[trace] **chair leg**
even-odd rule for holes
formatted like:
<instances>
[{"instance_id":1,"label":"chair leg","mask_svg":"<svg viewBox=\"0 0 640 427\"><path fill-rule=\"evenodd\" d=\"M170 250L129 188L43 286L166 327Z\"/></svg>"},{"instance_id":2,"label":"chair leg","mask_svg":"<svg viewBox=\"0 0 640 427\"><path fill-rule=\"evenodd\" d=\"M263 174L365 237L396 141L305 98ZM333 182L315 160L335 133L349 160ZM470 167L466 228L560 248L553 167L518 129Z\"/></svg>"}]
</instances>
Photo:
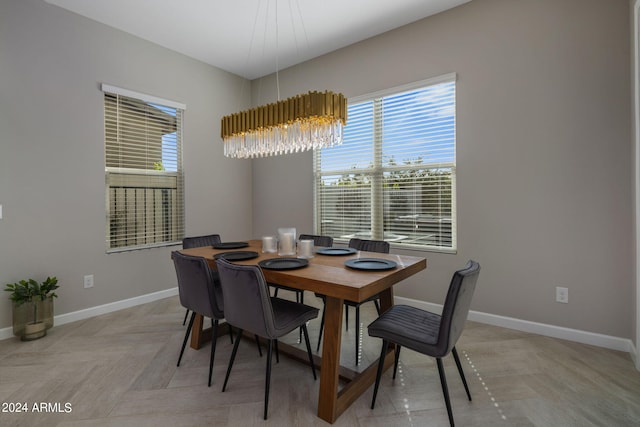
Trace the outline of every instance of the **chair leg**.
<instances>
[{"instance_id":1,"label":"chair leg","mask_svg":"<svg viewBox=\"0 0 640 427\"><path fill-rule=\"evenodd\" d=\"M185 313L185 315L183 321L183 326L185 325L187 318L189 314L189 309L187 309Z\"/></svg>"},{"instance_id":2,"label":"chair leg","mask_svg":"<svg viewBox=\"0 0 640 427\"><path fill-rule=\"evenodd\" d=\"M184 339L179 357L177 364L177 366L180 366L181 359L183 355L188 339L189 336L193 325L196 313L194 312L193 311L186 331Z\"/></svg>"},{"instance_id":3,"label":"chair leg","mask_svg":"<svg viewBox=\"0 0 640 427\"><path fill-rule=\"evenodd\" d=\"M314 361L313 356L311 352L310 342L307 328L305 323L301 327L304 336L308 354L310 363L311 366L314 379L315 380L317 379L316 374Z\"/></svg>"},{"instance_id":4,"label":"chair leg","mask_svg":"<svg viewBox=\"0 0 640 427\"><path fill-rule=\"evenodd\" d=\"M469 401L473 401L472 400L470 393L464 373L455 345L452 349L452 353L462 380L464 386L467 394L468 398Z\"/></svg>"},{"instance_id":5,"label":"chair leg","mask_svg":"<svg viewBox=\"0 0 640 427\"><path fill-rule=\"evenodd\" d=\"M296 292L296 299L302 304L304 304L304 291L300 291ZM302 338L303 332L301 327L299 330L299 342L302 342Z\"/></svg>"},{"instance_id":6,"label":"chair leg","mask_svg":"<svg viewBox=\"0 0 640 427\"><path fill-rule=\"evenodd\" d=\"M398 362L399 362L399 358L401 347L400 345L396 344L395 357L394 365L393 378L395 380L397 372Z\"/></svg>"},{"instance_id":7,"label":"chair leg","mask_svg":"<svg viewBox=\"0 0 640 427\"><path fill-rule=\"evenodd\" d=\"M325 318L325 314L324 305L323 307L321 319L321 322L318 340L317 347L316 351L319 351L322 339L323 330L324 326Z\"/></svg>"},{"instance_id":8,"label":"chair leg","mask_svg":"<svg viewBox=\"0 0 640 427\"><path fill-rule=\"evenodd\" d=\"M234 343L233 336L233 330L231 324L227 323L229 330L229 334L232 345Z\"/></svg>"},{"instance_id":9,"label":"chair leg","mask_svg":"<svg viewBox=\"0 0 640 427\"><path fill-rule=\"evenodd\" d=\"M272 357L273 347L273 340L269 340L268 344L267 357L267 362L265 383L264 414L264 420L268 419L267 418L268 407L269 395L270 384L271 370Z\"/></svg>"},{"instance_id":10,"label":"chair leg","mask_svg":"<svg viewBox=\"0 0 640 427\"><path fill-rule=\"evenodd\" d=\"M209 371L208 386L211 387L212 374L212 370L214 361L216 345L217 341L218 333L218 319L212 319L212 331L213 331L211 347L210 362Z\"/></svg>"},{"instance_id":11,"label":"chair leg","mask_svg":"<svg viewBox=\"0 0 640 427\"><path fill-rule=\"evenodd\" d=\"M451 406L446 378L442 360L441 358L436 358L439 374L446 406L449 419L451 427L454 427L455 423L454 422Z\"/></svg>"},{"instance_id":12,"label":"chair leg","mask_svg":"<svg viewBox=\"0 0 640 427\"><path fill-rule=\"evenodd\" d=\"M377 311L378 316L380 316L381 312L379 303L377 299L376 299L373 301Z\"/></svg>"},{"instance_id":13,"label":"chair leg","mask_svg":"<svg viewBox=\"0 0 640 427\"><path fill-rule=\"evenodd\" d=\"M230 374L240 341L241 341L240 337L242 336L243 330L239 328L238 333L238 337L235 342L230 359L226 374L225 379L222 390L223 393L225 391L226 387Z\"/></svg>"},{"instance_id":14,"label":"chair leg","mask_svg":"<svg viewBox=\"0 0 640 427\"><path fill-rule=\"evenodd\" d=\"M274 292L273 297L277 297L279 289L279 288L276 287L274 290Z\"/></svg>"},{"instance_id":15,"label":"chair leg","mask_svg":"<svg viewBox=\"0 0 640 427\"><path fill-rule=\"evenodd\" d=\"M348 331L349 319L349 306L347 305L344 306L345 312L345 326L347 331Z\"/></svg>"},{"instance_id":16,"label":"chair leg","mask_svg":"<svg viewBox=\"0 0 640 427\"><path fill-rule=\"evenodd\" d=\"M388 341L383 340L382 348L379 359L373 395L371 405L371 409L374 409L375 403L380 382L384 364L384 361L388 347Z\"/></svg>"},{"instance_id":17,"label":"chair leg","mask_svg":"<svg viewBox=\"0 0 640 427\"><path fill-rule=\"evenodd\" d=\"M255 340L257 345L260 357L262 357L262 353L260 341L258 335L253 335L255 336ZM241 335L240 333L239 338Z\"/></svg>"},{"instance_id":18,"label":"chair leg","mask_svg":"<svg viewBox=\"0 0 640 427\"><path fill-rule=\"evenodd\" d=\"M358 366L360 357L359 356L359 349L360 341L359 343L360 333L360 307L356 305L355 309L356 313L355 335L355 352L356 366Z\"/></svg>"}]
</instances>

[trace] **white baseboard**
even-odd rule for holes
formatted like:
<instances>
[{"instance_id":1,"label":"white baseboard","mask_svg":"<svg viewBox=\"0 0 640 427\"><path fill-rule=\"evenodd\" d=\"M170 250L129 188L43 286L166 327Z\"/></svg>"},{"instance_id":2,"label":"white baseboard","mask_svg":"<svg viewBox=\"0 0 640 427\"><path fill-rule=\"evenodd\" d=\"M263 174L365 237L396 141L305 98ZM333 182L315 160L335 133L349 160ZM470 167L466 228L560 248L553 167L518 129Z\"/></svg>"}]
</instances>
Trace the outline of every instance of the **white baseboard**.
<instances>
[{"instance_id":1,"label":"white baseboard","mask_svg":"<svg viewBox=\"0 0 640 427\"><path fill-rule=\"evenodd\" d=\"M573 341L629 353L636 366L640 371L640 359L633 343L630 339L616 337L579 330L562 327L474 311L470 311L468 319L473 321L541 335ZM54 317L54 325L60 325L97 316L178 295L177 287L128 299L60 315ZM405 304L438 313L443 309L441 305L400 297L395 297L395 304ZM12 327L0 329L0 340L6 339L13 336Z\"/></svg>"},{"instance_id":2,"label":"white baseboard","mask_svg":"<svg viewBox=\"0 0 640 427\"><path fill-rule=\"evenodd\" d=\"M638 357L634 346L632 340L584 331L507 317L474 311L470 311L468 318L469 320L520 331L587 344L620 351L628 352L638 368ZM404 304L415 307L438 313L442 312L442 305L434 304L422 301L399 297L395 297L395 304Z\"/></svg>"},{"instance_id":3,"label":"white baseboard","mask_svg":"<svg viewBox=\"0 0 640 427\"><path fill-rule=\"evenodd\" d=\"M54 316L54 326L73 322L113 312L177 295L178 295L178 287L147 294L132 298L85 309L69 313ZM12 327L0 329L0 340L6 339L13 336L13 332Z\"/></svg>"}]
</instances>

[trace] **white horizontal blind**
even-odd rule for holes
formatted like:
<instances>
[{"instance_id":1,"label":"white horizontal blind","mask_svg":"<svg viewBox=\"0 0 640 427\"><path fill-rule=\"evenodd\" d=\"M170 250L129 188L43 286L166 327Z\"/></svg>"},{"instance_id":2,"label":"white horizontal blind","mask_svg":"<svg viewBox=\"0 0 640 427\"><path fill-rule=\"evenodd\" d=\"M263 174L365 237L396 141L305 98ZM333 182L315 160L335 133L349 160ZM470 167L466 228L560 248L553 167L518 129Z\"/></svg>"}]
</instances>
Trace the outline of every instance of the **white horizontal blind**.
<instances>
[{"instance_id":1,"label":"white horizontal blind","mask_svg":"<svg viewBox=\"0 0 640 427\"><path fill-rule=\"evenodd\" d=\"M161 100L148 101L107 91L103 85L104 94L105 120L106 228L107 251L117 251L160 246L180 241L184 236L184 210L182 156L182 123L183 109L170 102L163 105Z\"/></svg>"},{"instance_id":2,"label":"white horizontal blind","mask_svg":"<svg viewBox=\"0 0 640 427\"><path fill-rule=\"evenodd\" d=\"M315 169L316 183L316 232L345 240L355 237L385 240L398 244L447 251L456 250L455 214L455 75L447 79L438 79L437 83L430 82L397 92L388 91L383 95L365 98L349 104L347 125L344 130L344 141L341 146L324 149L316 153Z\"/></svg>"}]
</instances>

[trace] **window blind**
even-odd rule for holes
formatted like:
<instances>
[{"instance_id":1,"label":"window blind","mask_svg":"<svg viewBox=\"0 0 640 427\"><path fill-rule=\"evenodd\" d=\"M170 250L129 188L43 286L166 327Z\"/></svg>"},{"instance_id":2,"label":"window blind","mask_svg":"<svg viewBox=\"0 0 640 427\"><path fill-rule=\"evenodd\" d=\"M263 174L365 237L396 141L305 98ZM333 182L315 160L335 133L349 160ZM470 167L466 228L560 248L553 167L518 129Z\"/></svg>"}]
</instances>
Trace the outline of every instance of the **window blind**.
<instances>
[{"instance_id":1,"label":"window blind","mask_svg":"<svg viewBox=\"0 0 640 427\"><path fill-rule=\"evenodd\" d=\"M351 101L348 107L348 121L341 146L318 150L315 155L316 232L345 240L354 237L389 241L395 244L435 250L452 251L456 248L455 197L455 74L432 81L422 82Z\"/></svg>"},{"instance_id":2,"label":"window blind","mask_svg":"<svg viewBox=\"0 0 640 427\"><path fill-rule=\"evenodd\" d=\"M179 104L144 95L137 96L132 92L126 91L103 85L104 99L105 134L106 216L106 242L108 251L120 251L166 245L180 241L184 236L184 192L182 162L182 124L184 108Z\"/></svg>"}]
</instances>

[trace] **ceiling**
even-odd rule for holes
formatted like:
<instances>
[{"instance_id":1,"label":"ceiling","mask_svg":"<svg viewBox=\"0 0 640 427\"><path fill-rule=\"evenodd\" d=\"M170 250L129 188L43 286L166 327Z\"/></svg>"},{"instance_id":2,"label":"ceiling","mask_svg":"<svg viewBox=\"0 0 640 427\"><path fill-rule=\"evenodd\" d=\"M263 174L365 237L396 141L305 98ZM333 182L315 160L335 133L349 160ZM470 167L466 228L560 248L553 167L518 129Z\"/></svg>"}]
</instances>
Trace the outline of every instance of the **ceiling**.
<instances>
[{"instance_id":1,"label":"ceiling","mask_svg":"<svg viewBox=\"0 0 640 427\"><path fill-rule=\"evenodd\" d=\"M221 0L45 0L46 2L63 8L246 78L254 79L288 67L465 3L472 0Z\"/></svg>"}]
</instances>

